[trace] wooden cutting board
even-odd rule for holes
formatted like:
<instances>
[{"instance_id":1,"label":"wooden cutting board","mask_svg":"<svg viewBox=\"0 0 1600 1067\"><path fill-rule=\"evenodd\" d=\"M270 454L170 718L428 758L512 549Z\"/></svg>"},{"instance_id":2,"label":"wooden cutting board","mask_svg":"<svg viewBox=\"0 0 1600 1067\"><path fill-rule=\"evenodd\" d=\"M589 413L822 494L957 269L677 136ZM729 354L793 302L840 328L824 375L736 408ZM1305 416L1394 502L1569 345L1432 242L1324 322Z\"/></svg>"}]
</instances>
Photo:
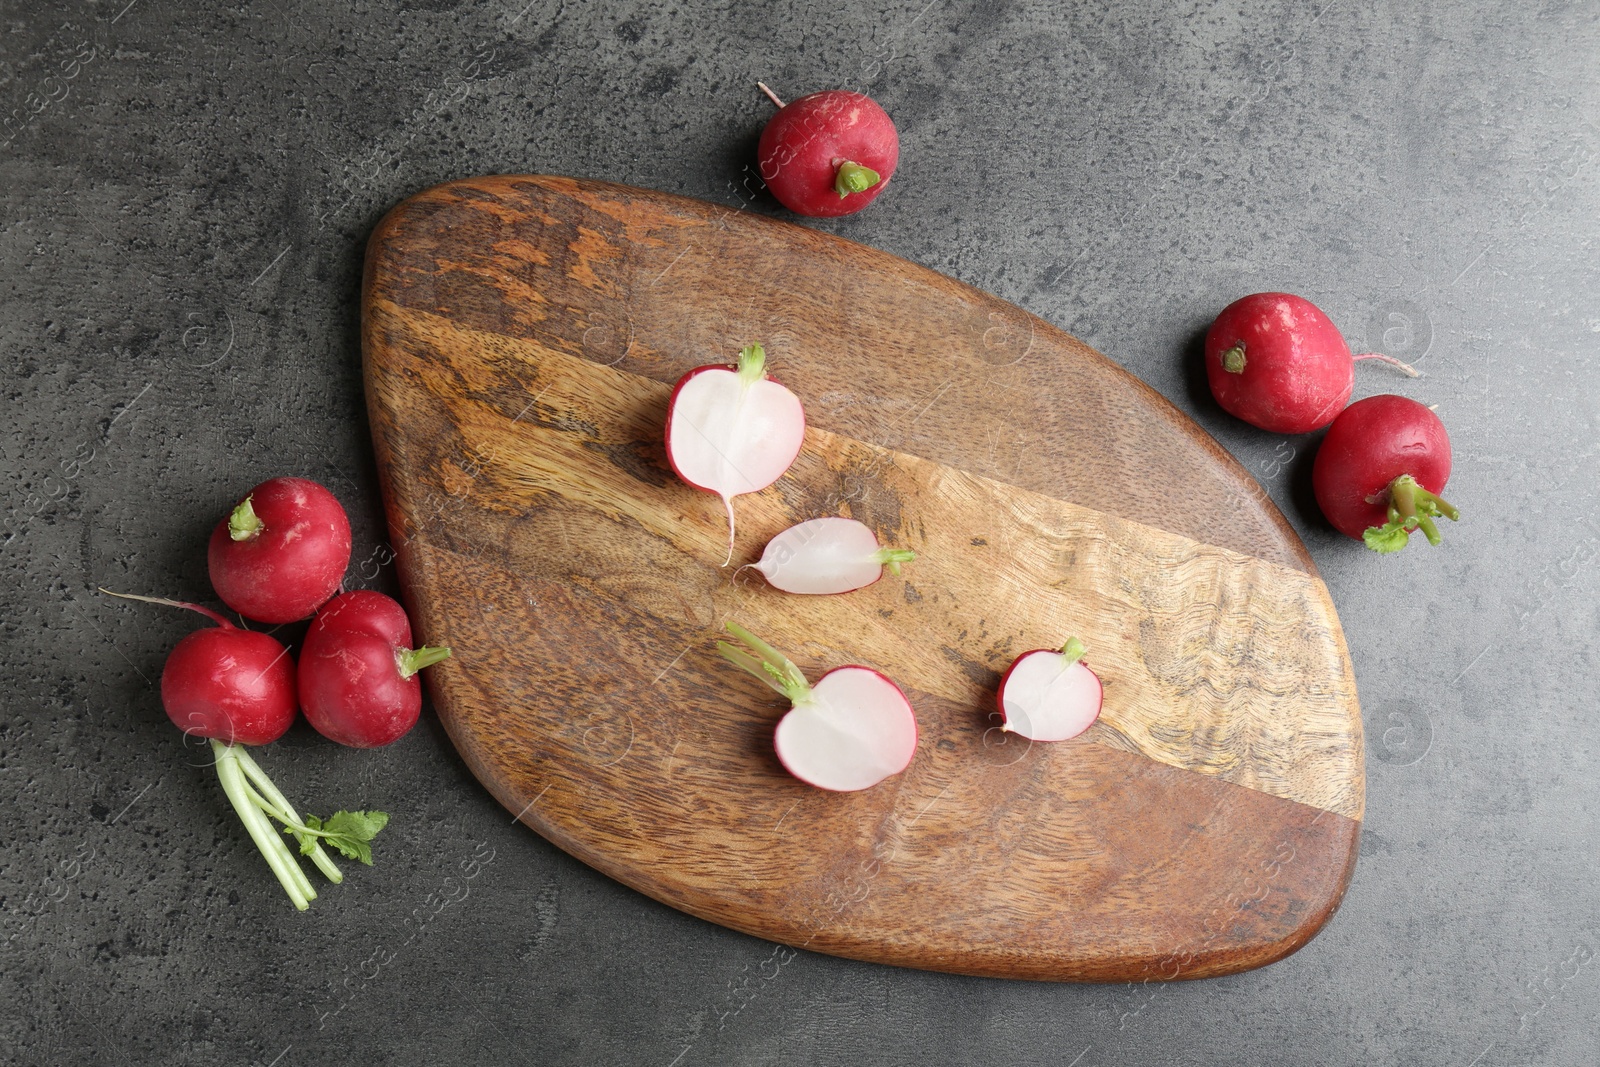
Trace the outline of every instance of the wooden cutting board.
<instances>
[{"instance_id":1,"label":"wooden cutting board","mask_svg":"<svg viewBox=\"0 0 1600 1067\"><path fill-rule=\"evenodd\" d=\"M428 673L429 690L452 739L480 781L527 826L608 875L686 912L795 947L894 964L992 976L1102 981L1213 976L1270 963L1306 943L1337 906L1353 867L1363 803L1362 739L1354 679L1334 608L1301 543L1244 470L1166 400L1077 340L997 298L875 250L805 228L671 195L556 177L494 177L446 183L394 208L370 239L363 297L365 380L390 529L418 635L457 654ZM731 617L785 651L813 678L833 665L866 663L897 679L914 703L922 735L910 769L868 791L835 795L786 776L770 746L783 707L768 689L718 659L713 642ZM729 361L749 342L766 345L770 371L806 403L807 444L793 469L764 493L739 498L736 566L722 567L727 521L719 500L679 483L665 459L661 432L671 383L696 364ZM737 568L788 524L825 514L850 514L919 556L900 577L836 598L786 596ZM1032 745L999 733L993 691L1016 653L1081 637L1106 687L1102 720L1074 742Z\"/></svg>"}]
</instances>

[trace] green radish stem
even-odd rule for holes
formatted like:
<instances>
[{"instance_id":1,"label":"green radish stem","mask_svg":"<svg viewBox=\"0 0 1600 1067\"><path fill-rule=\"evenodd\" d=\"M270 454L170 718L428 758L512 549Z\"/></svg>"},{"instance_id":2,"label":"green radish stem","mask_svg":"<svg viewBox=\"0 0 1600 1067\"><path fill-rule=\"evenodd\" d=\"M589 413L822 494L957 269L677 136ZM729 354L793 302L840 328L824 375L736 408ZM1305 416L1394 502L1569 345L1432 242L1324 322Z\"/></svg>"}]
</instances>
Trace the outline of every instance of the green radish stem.
<instances>
[{"instance_id":1,"label":"green radish stem","mask_svg":"<svg viewBox=\"0 0 1600 1067\"><path fill-rule=\"evenodd\" d=\"M302 824L302 820L292 805L250 755L244 746L233 746L242 769L249 780L273 807L288 818L279 820L289 824ZM343 881L342 873L325 851L316 837L307 837L295 831L296 839L304 849L309 840L311 848L310 856L315 864L335 885Z\"/></svg>"},{"instance_id":2,"label":"green radish stem","mask_svg":"<svg viewBox=\"0 0 1600 1067\"><path fill-rule=\"evenodd\" d=\"M303 819L242 745L231 745L214 738L210 741L223 791L296 909L305 910L317 894L295 855L284 841L282 834L292 835L299 844L299 855L309 856L317 867L335 884L343 881L342 873L322 846L325 841L346 856L371 865L371 850L367 843L387 824L388 816L381 812L338 812L325 821L314 816ZM277 832L272 820L284 824L283 834Z\"/></svg>"},{"instance_id":3,"label":"green radish stem","mask_svg":"<svg viewBox=\"0 0 1600 1067\"><path fill-rule=\"evenodd\" d=\"M900 564L913 561L916 557L915 550L895 548L883 548L873 555L872 559L889 570L894 575L898 577L901 573Z\"/></svg>"},{"instance_id":4,"label":"green radish stem","mask_svg":"<svg viewBox=\"0 0 1600 1067\"><path fill-rule=\"evenodd\" d=\"M1438 546L1442 539L1433 519L1441 516L1454 521L1459 520L1459 510L1437 495L1425 489L1408 473L1393 479L1386 491L1389 499L1386 524L1370 527L1362 533L1365 545L1381 554L1391 554L1406 546L1411 532L1420 529L1431 545Z\"/></svg>"},{"instance_id":5,"label":"green radish stem","mask_svg":"<svg viewBox=\"0 0 1600 1067\"><path fill-rule=\"evenodd\" d=\"M1244 345L1240 342L1226 350L1222 355L1221 360L1223 367L1226 372L1235 374L1242 373L1246 365L1246 357Z\"/></svg>"},{"instance_id":6,"label":"green radish stem","mask_svg":"<svg viewBox=\"0 0 1600 1067\"><path fill-rule=\"evenodd\" d=\"M1065 643L1061 651L1064 661L1064 666L1069 667L1076 663L1086 654L1086 649L1083 643L1077 637L1069 637Z\"/></svg>"},{"instance_id":7,"label":"green radish stem","mask_svg":"<svg viewBox=\"0 0 1600 1067\"><path fill-rule=\"evenodd\" d=\"M251 496L247 496L230 514L229 525L229 536L234 541L244 541L256 536L264 526L253 509Z\"/></svg>"},{"instance_id":8,"label":"green radish stem","mask_svg":"<svg viewBox=\"0 0 1600 1067\"><path fill-rule=\"evenodd\" d=\"M451 649L447 647L438 647L422 646L413 650L400 650L396 652L396 658L402 678L410 678L420 670L446 659L451 655Z\"/></svg>"},{"instance_id":9,"label":"green radish stem","mask_svg":"<svg viewBox=\"0 0 1600 1067\"><path fill-rule=\"evenodd\" d=\"M756 343L742 348L738 354L737 371L742 385L747 387L765 377L764 368L766 356L763 345Z\"/></svg>"},{"instance_id":10,"label":"green radish stem","mask_svg":"<svg viewBox=\"0 0 1600 1067\"><path fill-rule=\"evenodd\" d=\"M811 688L800 670L791 660L738 624L728 620L724 628L746 647L742 648L724 640L717 643L718 652L730 662L756 677L794 704L799 704L809 698Z\"/></svg>"},{"instance_id":11,"label":"green radish stem","mask_svg":"<svg viewBox=\"0 0 1600 1067\"><path fill-rule=\"evenodd\" d=\"M854 193L864 192L877 184L882 178L877 171L854 162L846 160L839 164L836 176L835 188L841 200Z\"/></svg>"},{"instance_id":12,"label":"green radish stem","mask_svg":"<svg viewBox=\"0 0 1600 1067\"><path fill-rule=\"evenodd\" d=\"M306 910L316 893L298 863L264 814L259 799L249 787L235 747L212 738L211 746L216 757L216 769L223 789L253 840L294 905L299 910Z\"/></svg>"}]
</instances>

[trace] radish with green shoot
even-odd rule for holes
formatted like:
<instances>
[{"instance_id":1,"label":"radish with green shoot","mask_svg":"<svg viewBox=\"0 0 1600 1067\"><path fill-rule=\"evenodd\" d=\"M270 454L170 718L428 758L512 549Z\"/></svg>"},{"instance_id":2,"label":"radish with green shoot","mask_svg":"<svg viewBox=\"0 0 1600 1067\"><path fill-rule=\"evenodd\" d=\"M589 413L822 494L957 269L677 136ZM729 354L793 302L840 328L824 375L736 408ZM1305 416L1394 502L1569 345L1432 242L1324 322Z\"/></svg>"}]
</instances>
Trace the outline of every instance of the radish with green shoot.
<instances>
[{"instance_id":1,"label":"radish with green shoot","mask_svg":"<svg viewBox=\"0 0 1600 1067\"><path fill-rule=\"evenodd\" d=\"M760 572L773 587L790 593L807 594L838 594L862 588L878 581L885 569L898 576L901 564L915 560L915 552L909 549L883 548L871 528L857 520L841 517L822 517L793 525L769 541L760 560L747 566Z\"/></svg>"},{"instance_id":2,"label":"radish with green shoot","mask_svg":"<svg viewBox=\"0 0 1600 1067\"><path fill-rule=\"evenodd\" d=\"M756 83L780 110L765 125L757 146L760 176L774 196L788 209L809 217L836 217L852 214L867 206L885 190L898 165L899 143L895 125L881 106L864 94L845 90L825 90L808 94L786 104L765 83Z\"/></svg>"},{"instance_id":3,"label":"radish with green shoot","mask_svg":"<svg viewBox=\"0 0 1600 1067\"><path fill-rule=\"evenodd\" d=\"M389 820L384 812L340 811L326 820L300 815L247 751L247 745L265 744L281 736L296 716L295 668L286 648L269 635L240 629L215 611L190 603L100 590L114 596L197 611L218 625L185 636L168 656L162 672L161 693L165 713L185 734L209 739L223 791L295 907L303 911L318 894L271 821L275 819L332 882L342 882L343 875L322 847L323 842L349 857L371 865L370 841Z\"/></svg>"},{"instance_id":4,"label":"radish with green shoot","mask_svg":"<svg viewBox=\"0 0 1600 1067\"><path fill-rule=\"evenodd\" d=\"M793 708L779 721L774 734L774 750L786 770L801 781L828 791L861 791L905 770L915 754L918 734L915 713L901 689L886 676L871 668L853 665L830 669L813 686L791 660L744 628L730 621L724 626L740 644L718 641L718 652L731 663L758 678L789 701Z\"/></svg>"},{"instance_id":5,"label":"radish with green shoot","mask_svg":"<svg viewBox=\"0 0 1600 1067\"><path fill-rule=\"evenodd\" d=\"M1015 659L1000 683L997 700L1003 723L1001 729L1033 741L1050 742L1067 740L1082 734L1096 721L1102 708L1103 688L1099 678L1084 661L1085 647L1078 638L1072 637L1059 649L1042 649L1026 652Z\"/></svg>"},{"instance_id":6,"label":"radish with green shoot","mask_svg":"<svg viewBox=\"0 0 1600 1067\"><path fill-rule=\"evenodd\" d=\"M379 747L396 741L414 726L420 715L422 696L418 671L451 655L450 648L412 648L412 632L408 617L399 602L379 592L362 590L340 594L320 609L303 642L298 675L299 701L309 723L322 735L341 744L361 748Z\"/></svg>"},{"instance_id":7,"label":"radish with green shoot","mask_svg":"<svg viewBox=\"0 0 1600 1067\"><path fill-rule=\"evenodd\" d=\"M797 457L804 439L805 421L801 403L791 391L765 375L766 353L759 343L741 349L736 365L704 365L688 371L676 384L668 404L665 434L667 456L675 472L690 486L720 496L728 518L727 563L731 561L735 542L735 522L732 497L764 490L786 472Z\"/></svg>"},{"instance_id":8,"label":"radish with green shoot","mask_svg":"<svg viewBox=\"0 0 1600 1067\"><path fill-rule=\"evenodd\" d=\"M1420 529L1432 546L1441 542L1435 518L1459 519L1459 510L1440 496L1449 480L1452 458L1450 440L1442 422L1433 411L1415 400L1395 395L1378 395L1356 402L1339 415L1324 437L1312 467L1313 494L1325 516L1339 530L1383 555L1399 551L1408 543L1410 533Z\"/></svg>"},{"instance_id":9,"label":"radish with green shoot","mask_svg":"<svg viewBox=\"0 0 1600 1067\"><path fill-rule=\"evenodd\" d=\"M305 619L337 592L351 557L352 537L347 516L332 492L304 478L277 477L257 485L214 529L208 548L208 564L213 587L226 605L246 617L275 625Z\"/></svg>"}]
</instances>

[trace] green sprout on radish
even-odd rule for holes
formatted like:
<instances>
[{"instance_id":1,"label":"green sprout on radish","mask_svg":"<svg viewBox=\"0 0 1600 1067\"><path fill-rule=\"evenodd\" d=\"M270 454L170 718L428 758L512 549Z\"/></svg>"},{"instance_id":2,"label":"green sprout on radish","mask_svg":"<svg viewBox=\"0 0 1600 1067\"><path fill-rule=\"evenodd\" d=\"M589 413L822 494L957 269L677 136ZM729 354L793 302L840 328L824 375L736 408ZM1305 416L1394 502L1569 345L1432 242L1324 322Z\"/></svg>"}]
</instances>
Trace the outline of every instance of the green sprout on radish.
<instances>
[{"instance_id":1,"label":"green sprout on radish","mask_svg":"<svg viewBox=\"0 0 1600 1067\"><path fill-rule=\"evenodd\" d=\"M1370 527L1363 531L1363 540L1366 545L1381 554L1389 554L1400 550L1408 543L1410 533L1420 529L1431 545L1438 546L1443 540L1433 519L1443 517L1454 521L1459 519L1459 510L1437 495L1423 488L1409 475L1401 475L1390 484L1387 520L1383 525Z\"/></svg>"}]
</instances>

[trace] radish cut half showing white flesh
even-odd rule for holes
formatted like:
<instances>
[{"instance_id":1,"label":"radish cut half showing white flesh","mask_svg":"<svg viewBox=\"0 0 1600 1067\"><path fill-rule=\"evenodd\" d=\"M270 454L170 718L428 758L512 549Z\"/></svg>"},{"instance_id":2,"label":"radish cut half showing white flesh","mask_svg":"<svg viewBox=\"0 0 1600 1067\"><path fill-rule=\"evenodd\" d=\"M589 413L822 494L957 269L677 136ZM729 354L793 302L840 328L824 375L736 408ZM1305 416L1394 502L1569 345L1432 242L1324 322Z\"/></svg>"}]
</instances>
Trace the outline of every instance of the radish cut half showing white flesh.
<instances>
[{"instance_id":1,"label":"radish cut half showing white flesh","mask_svg":"<svg viewBox=\"0 0 1600 1067\"><path fill-rule=\"evenodd\" d=\"M1103 688L1099 678L1082 660L1085 648L1077 638L1071 638L1061 650L1042 649L1024 653L1015 660L1001 682L997 698L1003 721L1002 729L1033 741L1048 742L1068 740L1084 732L1096 721L1102 707Z\"/></svg>"},{"instance_id":2,"label":"radish cut half showing white flesh","mask_svg":"<svg viewBox=\"0 0 1600 1067\"><path fill-rule=\"evenodd\" d=\"M813 687L790 660L732 621L725 627L744 647L719 641L719 652L729 661L757 677L790 700L793 706L775 728L774 746L780 762L794 777L819 788L835 791L855 791L868 788L906 769L915 754L918 733L914 710L896 683L873 669L848 665L827 672Z\"/></svg>"},{"instance_id":3,"label":"radish cut half showing white flesh","mask_svg":"<svg viewBox=\"0 0 1600 1067\"><path fill-rule=\"evenodd\" d=\"M707 365L690 370L677 383L669 401L665 434L666 452L673 469L689 486L718 495L724 503L729 525L727 561L732 559L735 531L732 497L762 490L777 480L792 465L803 443L805 424L803 409L797 397L785 387L765 376L765 351L759 343L740 350L737 366Z\"/></svg>"},{"instance_id":4,"label":"radish cut half showing white flesh","mask_svg":"<svg viewBox=\"0 0 1600 1067\"><path fill-rule=\"evenodd\" d=\"M876 671L860 666L845 666L827 672L812 688L809 698L797 702L778 724L773 745L782 764L794 777L820 788L837 791L853 791L867 788L906 769L914 755L917 739L916 718L907 698L894 682Z\"/></svg>"},{"instance_id":5,"label":"radish cut half showing white flesh","mask_svg":"<svg viewBox=\"0 0 1600 1067\"><path fill-rule=\"evenodd\" d=\"M824 517L806 521L791 527L773 538L766 547L761 560L750 566L760 571L771 585L783 591L801 594L834 594L847 592L870 585L878 580L886 566L898 576L901 564L915 559L915 553L910 549L882 548L872 530L857 520L840 517Z\"/></svg>"}]
</instances>

